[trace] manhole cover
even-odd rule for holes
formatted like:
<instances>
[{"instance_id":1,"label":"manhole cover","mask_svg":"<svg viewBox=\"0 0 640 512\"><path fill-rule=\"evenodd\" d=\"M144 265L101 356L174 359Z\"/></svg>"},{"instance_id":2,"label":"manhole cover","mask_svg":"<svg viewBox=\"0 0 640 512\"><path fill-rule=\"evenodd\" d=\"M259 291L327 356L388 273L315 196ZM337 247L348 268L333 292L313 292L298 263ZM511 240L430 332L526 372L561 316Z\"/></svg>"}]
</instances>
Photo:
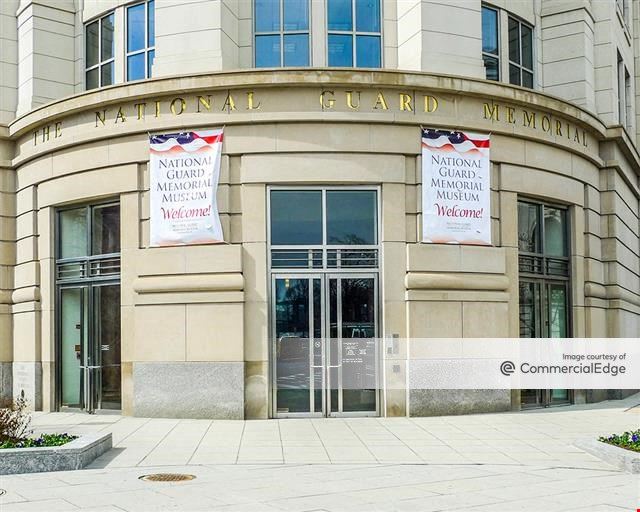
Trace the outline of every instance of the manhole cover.
<instances>
[{"instance_id":1,"label":"manhole cover","mask_svg":"<svg viewBox=\"0 0 640 512\"><path fill-rule=\"evenodd\" d=\"M0 489L0 496L4 495L5 493L6 495L6 490L2 489Z\"/></svg>"},{"instance_id":2,"label":"manhole cover","mask_svg":"<svg viewBox=\"0 0 640 512\"><path fill-rule=\"evenodd\" d=\"M139 479L146 481L159 482L169 482L188 481L196 478L194 475L184 474L158 473L160 474L152 474L140 476Z\"/></svg>"}]
</instances>

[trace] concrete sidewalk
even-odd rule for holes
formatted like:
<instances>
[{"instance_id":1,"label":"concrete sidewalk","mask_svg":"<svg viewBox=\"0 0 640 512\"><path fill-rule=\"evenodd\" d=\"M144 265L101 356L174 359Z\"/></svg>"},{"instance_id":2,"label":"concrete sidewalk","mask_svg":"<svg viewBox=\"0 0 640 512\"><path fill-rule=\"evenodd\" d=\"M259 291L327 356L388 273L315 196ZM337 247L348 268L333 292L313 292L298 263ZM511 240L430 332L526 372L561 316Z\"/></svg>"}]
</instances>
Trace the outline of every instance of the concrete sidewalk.
<instances>
[{"instance_id":1,"label":"concrete sidewalk","mask_svg":"<svg viewBox=\"0 0 640 512\"><path fill-rule=\"evenodd\" d=\"M81 471L1 477L0 487L8 492L0 498L1 512L25 510L144 510L309 511L388 510L551 511L559 510L608 511L635 510L639 503L639 476L625 474L573 446L576 440L640 427L640 395L622 401L515 413L426 418L384 418L244 421L144 419L117 416L56 413L38 413L34 418L35 430L81 433L112 431L115 449L95 461L91 469ZM196 480L182 483L155 483L138 480L141 475L159 471L194 473Z\"/></svg>"}]
</instances>

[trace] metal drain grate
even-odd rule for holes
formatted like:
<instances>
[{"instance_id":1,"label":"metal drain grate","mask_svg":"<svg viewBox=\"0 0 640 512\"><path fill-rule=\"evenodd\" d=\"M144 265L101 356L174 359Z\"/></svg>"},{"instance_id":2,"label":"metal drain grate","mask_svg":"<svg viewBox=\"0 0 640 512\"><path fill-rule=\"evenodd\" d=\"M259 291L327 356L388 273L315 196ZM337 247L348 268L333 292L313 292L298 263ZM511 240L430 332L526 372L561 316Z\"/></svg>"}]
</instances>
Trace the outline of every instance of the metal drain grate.
<instances>
[{"instance_id":1,"label":"metal drain grate","mask_svg":"<svg viewBox=\"0 0 640 512\"><path fill-rule=\"evenodd\" d=\"M172 482L187 481L195 479L195 475L187 474L157 473L159 474L154 474L144 475L139 477L140 480L156 482Z\"/></svg>"}]
</instances>

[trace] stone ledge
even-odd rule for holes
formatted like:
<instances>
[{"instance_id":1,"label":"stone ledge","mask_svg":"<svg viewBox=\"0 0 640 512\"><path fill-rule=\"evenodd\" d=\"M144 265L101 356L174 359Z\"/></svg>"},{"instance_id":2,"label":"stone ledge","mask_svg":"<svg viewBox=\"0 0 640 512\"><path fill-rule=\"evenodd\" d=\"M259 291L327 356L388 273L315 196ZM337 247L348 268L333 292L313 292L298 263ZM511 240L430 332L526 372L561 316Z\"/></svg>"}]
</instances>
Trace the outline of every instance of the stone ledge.
<instances>
[{"instance_id":1,"label":"stone ledge","mask_svg":"<svg viewBox=\"0 0 640 512\"><path fill-rule=\"evenodd\" d=\"M640 453L632 451L593 439L584 439L575 442L573 445L604 461L609 464L629 473L636 474L640 474Z\"/></svg>"},{"instance_id":2,"label":"stone ledge","mask_svg":"<svg viewBox=\"0 0 640 512\"><path fill-rule=\"evenodd\" d=\"M62 446L52 447L18 448L0 450L0 475L60 471L76 470L85 467L97 458L112 448L112 433L98 435L84 435Z\"/></svg>"}]
</instances>

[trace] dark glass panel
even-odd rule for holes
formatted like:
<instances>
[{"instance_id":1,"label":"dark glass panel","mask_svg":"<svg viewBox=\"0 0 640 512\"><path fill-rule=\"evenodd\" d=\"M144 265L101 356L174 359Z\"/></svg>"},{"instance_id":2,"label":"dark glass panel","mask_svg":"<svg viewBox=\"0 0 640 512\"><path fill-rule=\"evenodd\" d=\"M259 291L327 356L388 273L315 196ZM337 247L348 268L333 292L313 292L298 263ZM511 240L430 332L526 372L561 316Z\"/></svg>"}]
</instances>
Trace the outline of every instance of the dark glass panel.
<instances>
[{"instance_id":1,"label":"dark glass panel","mask_svg":"<svg viewBox=\"0 0 640 512\"><path fill-rule=\"evenodd\" d=\"M521 24L521 44L522 64L525 68L529 69L533 69L533 49L532 30L528 25Z\"/></svg>"},{"instance_id":2,"label":"dark glass panel","mask_svg":"<svg viewBox=\"0 0 640 512\"><path fill-rule=\"evenodd\" d=\"M499 62L497 58L489 57L485 55L483 57L485 66L486 78L489 80L499 81Z\"/></svg>"},{"instance_id":3,"label":"dark glass panel","mask_svg":"<svg viewBox=\"0 0 640 512\"><path fill-rule=\"evenodd\" d=\"M518 246L520 251L524 252L537 253L541 252L540 244L539 219L539 206L534 204L519 202L518 205Z\"/></svg>"},{"instance_id":4,"label":"dark glass panel","mask_svg":"<svg viewBox=\"0 0 640 512\"><path fill-rule=\"evenodd\" d=\"M284 66L294 67L297 66L309 66L309 38L308 34L296 34L294 35L284 35Z\"/></svg>"},{"instance_id":5,"label":"dark glass panel","mask_svg":"<svg viewBox=\"0 0 640 512\"><path fill-rule=\"evenodd\" d=\"M548 284L548 291L547 299L548 307L548 337L553 338L563 338L567 337L567 288L563 282L558 284Z\"/></svg>"},{"instance_id":6,"label":"dark glass panel","mask_svg":"<svg viewBox=\"0 0 640 512\"><path fill-rule=\"evenodd\" d=\"M320 191L292 191L280 190L271 192L271 245L322 245L322 196Z\"/></svg>"},{"instance_id":7,"label":"dark glass panel","mask_svg":"<svg viewBox=\"0 0 640 512\"><path fill-rule=\"evenodd\" d=\"M127 52L131 52L139 50L145 47L145 4L141 3L127 8Z\"/></svg>"},{"instance_id":8,"label":"dark glass panel","mask_svg":"<svg viewBox=\"0 0 640 512\"><path fill-rule=\"evenodd\" d=\"M94 287L93 321L94 325L94 346L97 351L95 362L102 367L98 375L100 379L99 396L101 408L106 409L120 409L121 403L121 356L120 285L113 286L102 286Z\"/></svg>"},{"instance_id":9,"label":"dark glass panel","mask_svg":"<svg viewBox=\"0 0 640 512\"><path fill-rule=\"evenodd\" d=\"M86 59L86 67L88 68L97 64L99 57L99 22L96 21L86 26L86 39L85 43Z\"/></svg>"},{"instance_id":10,"label":"dark glass panel","mask_svg":"<svg viewBox=\"0 0 640 512\"><path fill-rule=\"evenodd\" d=\"M328 39L328 50L329 66L334 67L353 67L353 37L350 35L329 34Z\"/></svg>"},{"instance_id":11,"label":"dark glass panel","mask_svg":"<svg viewBox=\"0 0 640 512\"><path fill-rule=\"evenodd\" d=\"M328 30L349 31L353 30L352 9L352 0L328 0Z\"/></svg>"},{"instance_id":12,"label":"dark glass panel","mask_svg":"<svg viewBox=\"0 0 640 512\"><path fill-rule=\"evenodd\" d=\"M269 35L267 36L256 36L255 63L256 67L278 67L281 65L280 52L280 35Z\"/></svg>"},{"instance_id":13,"label":"dark glass panel","mask_svg":"<svg viewBox=\"0 0 640 512\"><path fill-rule=\"evenodd\" d=\"M283 30L286 31L297 31L308 30L309 26L309 0L283 0L284 19Z\"/></svg>"},{"instance_id":14,"label":"dark glass panel","mask_svg":"<svg viewBox=\"0 0 640 512\"><path fill-rule=\"evenodd\" d=\"M372 245L377 243L376 191L329 191L327 193L327 243L333 245Z\"/></svg>"},{"instance_id":15,"label":"dark glass panel","mask_svg":"<svg viewBox=\"0 0 640 512\"><path fill-rule=\"evenodd\" d=\"M131 81L134 80L145 79L145 56L144 52L142 52L137 54L127 57L127 80Z\"/></svg>"},{"instance_id":16,"label":"dark glass panel","mask_svg":"<svg viewBox=\"0 0 640 512\"><path fill-rule=\"evenodd\" d=\"M380 32L380 0L355 0L356 20L356 30L360 32Z\"/></svg>"},{"instance_id":17,"label":"dark glass panel","mask_svg":"<svg viewBox=\"0 0 640 512\"><path fill-rule=\"evenodd\" d=\"M522 73L522 86L524 87L533 88L533 74L527 71L523 70Z\"/></svg>"},{"instance_id":18,"label":"dark glass panel","mask_svg":"<svg viewBox=\"0 0 640 512\"><path fill-rule=\"evenodd\" d=\"M152 77L152 68L154 60L155 54L155 50L152 50L148 52L147 68L147 76L148 78Z\"/></svg>"},{"instance_id":19,"label":"dark glass panel","mask_svg":"<svg viewBox=\"0 0 640 512\"><path fill-rule=\"evenodd\" d=\"M86 207L68 210L59 211L59 258L74 258L88 255L88 238L87 209Z\"/></svg>"},{"instance_id":20,"label":"dark glass panel","mask_svg":"<svg viewBox=\"0 0 640 512\"><path fill-rule=\"evenodd\" d=\"M99 68L95 68L86 73L86 89L88 90L99 87Z\"/></svg>"},{"instance_id":21,"label":"dark glass panel","mask_svg":"<svg viewBox=\"0 0 640 512\"><path fill-rule=\"evenodd\" d=\"M277 393L277 409L281 412L310 412L310 373L309 330L309 280L294 278L276 279L275 287L276 369Z\"/></svg>"},{"instance_id":22,"label":"dark glass panel","mask_svg":"<svg viewBox=\"0 0 640 512\"><path fill-rule=\"evenodd\" d=\"M366 36L358 35L356 38L356 67L373 68L379 68L381 65L381 40L379 36Z\"/></svg>"},{"instance_id":23,"label":"dark glass panel","mask_svg":"<svg viewBox=\"0 0 640 512\"><path fill-rule=\"evenodd\" d=\"M105 61L114 57L114 15L111 14L101 19L101 61Z\"/></svg>"},{"instance_id":24,"label":"dark glass panel","mask_svg":"<svg viewBox=\"0 0 640 512\"><path fill-rule=\"evenodd\" d=\"M255 32L271 32L280 30L280 0L255 0L255 7L254 11L255 19Z\"/></svg>"},{"instance_id":25,"label":"dark glass panel","mask_svg":"<svg viewBox=\"0 0 640 512\"><path fill-rule=\"evenodd\" d=\"M147 3L148 9L147 13L148 23L148 28L147 39L148 37L147 43L149 47L153 47L155 44L155 3L153 0Z\"/></svg>"},{"instance_id":26,"label":"dark glass panel","mask_svg":"<svg viewBox=\"0 0 640 512\"><path fill-rule=\"evenodd\" d=\"M509 80L510 84L517 85L521 85L520 72L520 68L517 66L509 64Z\"/></svg>"},{"instance_id":27,"label":"dark glass panel","mask_svg":"<svg viewBox=\"0 0 640 512\"><path fill-rule=\"evenodd\" d=\"M100 69L101 86L105 86L112 85L114 80L113 75L114 75L113 71L114 65L113 61L101 66Z\"/></svg>"},{"instance_id":28,"label":"dark glass panel","mask_svg":"<svg viewBox=\"0 0 640 512\"><path fill-rule=\"evenodd\" d=\"M567 232L566 227L566 210L548 207L544 207L544 254L546 255L563 257L568 255L567 246L568 246L566 236Z\"/></svg>"},{"instance_id":29,"label":"dark glass panel","mask_svg":"<svg viewBox=\"0 0 640 512\"><path fill-rule=\"evenodd\" d=\"M498 55L498 13L493 9L482 7L482 30L483 52Z\"/></svg>"},{"instance_id":30,"label":"dark glass panel","mask_svg":"<svg viewBox=\"0 0 640 512\"><path fill-rule=\"evenodd\" d=\"M508 21L509 55L509 59L513 62L520 64L520 39L519 22L513 18L510 17Z\"/></svg>"},{"instance_id":31,"label":"dark glass panel","mask_svg":"<svg viewBox=\"0 0 640 512\"><path fill-rule=\"evenodd\" d=\"M540 292L538 283L528 282L519 282L519 316L520 338L534 338L539 336L541 323L540 314L541 310L540 301Z\"/></svg>"},{"instance_id":32,"label":"dark glass panel","mask_svg":"<svg viewBox=\"0 0 640 512\"><path fill-rule=\"evenodd\" d=\"M120 253L120 210L119 205L109 205L94 208L93 217L93 228L92 255Z\"/></svg>"}]
</instances>

